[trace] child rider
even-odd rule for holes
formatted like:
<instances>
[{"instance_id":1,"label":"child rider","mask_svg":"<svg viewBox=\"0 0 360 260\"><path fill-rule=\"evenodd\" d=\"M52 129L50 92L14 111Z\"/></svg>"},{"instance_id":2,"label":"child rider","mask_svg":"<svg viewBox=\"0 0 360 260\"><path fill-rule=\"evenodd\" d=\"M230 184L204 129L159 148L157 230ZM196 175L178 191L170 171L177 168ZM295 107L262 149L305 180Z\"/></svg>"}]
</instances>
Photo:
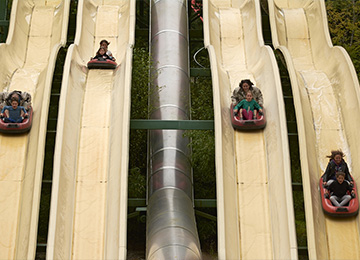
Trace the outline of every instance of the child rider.
<instances>
[{"instance_id":1,"label":"child rider","mask_svg":"<svg viewBox=\"0 0 360 260\"><path fill-rule=\"evenodd\" d=\"M4 106L1 112L0 116L3 117L3 121L6 123L20 123L23 121L24 117L28 116L28 115L24 107L23 106L19 106L19 101L16 97L12 97L11 100L11 106Z\"/></svg>"},{"instance_id":2,"label":"child rider","mask_svg":"<svg viewBox=\"0 0 360 260\"><path fill-rule=\"evenodd\" d=\"M259 104L253 99L253 96L251 91L248 91L246 94L246 99L241 100L235 107L234 110L235 115L239 110L240 108L240 117L241 121L244 117L245 119L246 120L252 120L253 118L256 119L256 108L260 112L262 113L263 111Z\"/></svg>"},{"instance_id":3,"label":"child rider","mask_svg":"<svg viewBox=\"0 0 360 260\"><path fill-rule=\"evenodd\" d=\"M330 199L334 206L338 207L345 206L346 206L349 201L351 200L351 196L347 194L347 191L350 191L352 195L354 195L354 191L350 185L347 181L344 181L345 177L345 173L343 172L337 172L336 175L336 180L329 185L328 189L330 192Z\"/></svg>"}]
</instances>

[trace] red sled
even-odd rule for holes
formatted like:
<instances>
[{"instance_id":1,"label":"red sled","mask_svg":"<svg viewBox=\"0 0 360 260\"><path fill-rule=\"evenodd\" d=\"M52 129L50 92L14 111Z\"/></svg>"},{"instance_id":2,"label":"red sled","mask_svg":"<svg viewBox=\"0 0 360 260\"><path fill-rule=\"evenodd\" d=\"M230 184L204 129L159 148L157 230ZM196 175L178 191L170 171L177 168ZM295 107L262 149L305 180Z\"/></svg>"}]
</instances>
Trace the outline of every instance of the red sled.
<instances>
[{"instance_id":1,"label":"red sled","mask_svg":"<svg viewBox=\"0 0 360 260\"><path fill-rule=\"evenodd\" d=\"M353 184L354 196L352 196L352 198L349 202L347 206L338 207L334 206L330 200L329 195L326 194L327 189L325 186L324 188L323 179L321 176L319 183L320 193L321 198L322 206L324 213L330 216L337 217L345 217L356 216L358 213L359 208L358 195L355 181L353 179Z\"/></svg>"},{"instance_id":2,"label":"red sled","mask_svg":"<svg viewBox=\"0 0 360 260\"><path fill-rule=\"evenodd\" d=\"M87 65L88 67L88 69L115 69L117 65L117 63L111 60L104 60L92 59L94 60L90 60Z\"/></svg>"},{"instance_id":3,"label":"red sled","mask_svg":"<svg viewBox=\"0 0 360 260\"><path fill-rule=\"evenodd\" d=\"M31 128L32 125L33 111L32 107L29 107L28 111L27 109L28 117L24 118L24 120L20 123L7 123L2 120L4 119L0 119L0 131L1 133L10 134L16 134L28 132Z\"/></svg>"},{"instance_id":4,"label":"red sled","mask_svg":"<svg viewBox=\"0 0 360 260\"><path fill-rule=\"evenodd\" d=\"M234 113L233 109L234 107L232 103L230 107L231 120L233 128L240 130L252 130L261 129L265 128L266 124L265 110L263 108L263 113L257 113L257 119L251 120L240 120L240 116L239 113L237 114Z\"/></svg>"}]
</instances>

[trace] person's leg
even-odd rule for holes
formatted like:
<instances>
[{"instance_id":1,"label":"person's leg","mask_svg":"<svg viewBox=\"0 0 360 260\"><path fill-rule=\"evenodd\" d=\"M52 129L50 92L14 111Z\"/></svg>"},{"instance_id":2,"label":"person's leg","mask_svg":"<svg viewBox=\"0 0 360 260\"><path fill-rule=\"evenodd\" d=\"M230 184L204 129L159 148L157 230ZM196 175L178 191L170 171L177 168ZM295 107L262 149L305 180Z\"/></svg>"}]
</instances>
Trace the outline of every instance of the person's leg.
<instances>
[{"instance_id":1,"label":"person's leg","mask_svg":"<svg viewBox=\"0 0 360 260\"><path fill-rule=\"evenodd\" d=\"M253 118L253 114L251 110L247 111L248 110L244 109L242 111L243 118L246 120L252 120Z\"/></svg>"},{"instance_id":2,"label":"person's leg","mask_svg":"<svg viewBox=\"0 0 360 260\"><path fill-rule=\"evenodd\" d=\"M242 113L241 113L244 120L248 120L249 119L249 115L246 109L242 109Z\"/></svg>"},{"instance_id":3,"label":"person's leg","mask_svg":"<svg viewBox=\"0 0 360 260\"><path fill-rule=\"evenodd\" d=\"M248 118L249 120L253 120L254 115L253 111L249 110L248 113Z\"/></svg>"},{"instance_id":4,"label":"person's leg","mask_svg":"<svg viewBox=\"0 0 360 260\"><path fill-rule=\"evenodd\" d=\"M351 200L351 196L349 195L344 195L340 200L340 206L346 206L349 201Z\"/></svg>"},{"instance_id":5,"label":"person's leg","mask_svg":"<svg viewBox=\"0 0 360 260\"><path fill-rule=\"evenodd\" d=\"M253 118L256 119L257 119L257 110L255 109L253 113Z\"/></svg>"},{"instance_id":6,"label":"person's leg","mask_svg":"<svg viewBox=\"0 0 360 260\"><path fill-rule=\"evenodd\" d=\"M240 108L239 113L239 114L241 121L244 117L243 110L244 109Z\"/></svg>"},{"instance_id":7,"label":"person's leg","mask_svg":"<svg viewBox=\"0 0 360 260\"><path fill-rule=\"evenodd\" d=\"M7 123L12 123L16 122L12 119L7 117L5 119L4 117L4 122Z\"/></svg>"},{"instance_id":8,"label":"person's leg","mask_svg":"<svg viewBox=\"0 0 360 260\"><path fill-rule=\"evenodd\" d=\"M334 206L339 207L340 207L340 205L338 201L338 197L334 195L333 194L330 198L330 199Z\"/></svg>"}]
</instances>

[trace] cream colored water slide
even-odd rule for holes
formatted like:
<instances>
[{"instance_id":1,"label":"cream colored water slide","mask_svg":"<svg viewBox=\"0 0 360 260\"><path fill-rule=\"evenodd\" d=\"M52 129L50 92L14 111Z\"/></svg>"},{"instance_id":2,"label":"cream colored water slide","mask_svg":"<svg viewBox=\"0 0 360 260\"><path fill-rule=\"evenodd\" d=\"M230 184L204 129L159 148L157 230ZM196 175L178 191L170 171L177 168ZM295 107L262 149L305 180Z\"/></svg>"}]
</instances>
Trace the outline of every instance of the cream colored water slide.
<instances>
[{"instance_id":1,"label":"cream colored water slide","mask_svg":"<svg viewBox=\"0 0 360 260\"><path fill-rule=\"evenodd\" d=\"M283 53L288 69L291 81L298 127L301 163L305 204L309 259L360 259L359 218L355 217L343 219L328 218L322 211L318 187L318 181L325 169L328 161L325 155L329 155L331 150L342 149L346 155L346 159L355 180L359 183L360 159L360 141L359 137L360 121L359 83L352 63L346 51L340 47L333 47L329 34L325 4L323 0L268 0L273 44Z\"/></svg>"},{"instance_id":2,"label":"cream colored water slide","mask_svg":"<svg viewBox=\"0 0 360 260\"><path fill-rule=\"evenodd\" d=\"M58 124L55 149L52 195L47 252L47 259L126 259L127 182L130 97L132 58L132 50L134 42L135 18L135 0L79 0L78 5L76 34L74 44L69 47L65 63L59 107ZM96 52L102 39L110 41L109 47L119 66L114 70L87 70L87 62Z\"/></svg>"},{"instance_id":3,"label":"cream colored water slide","mask_svg":"<svg viewBox=\"0 0 360 260\"><path fill-rule=\"evenodd\" d=\"M216 151L218 226L218 249L219 259L297 259L297 248L292 198L291 179L286 122L282 92L278 69L274 55L270 47L264 45L262 34L260 9L258 1L250 0L210 0L204 2L204 42L209 52L212 75L214 100ZM240 80L248 78L252 80L263 93L267 119L267 127L263 130L247 132L236 131L232 128L229 109L233 89L238 86Z\"/></svg>"},{"instance_id":4,"label":"cream colored water slide","mask_svg":"<svg viewBox=\"0 0 360 260\"><path fill-rule=\"evenodd\" d=\"M31 94L34 113L32 127L29 133L18 135L12 135L0 134L0 162L1 166L0 179L0 259L34 259L36 250L38 221L46 131L52 78L58 51L66 42L70 0L54 0L50 1L38 0L13 0L8 36L5 44L0 44L0 91L11 91L16 90L25 91Z\"/></svg>"}]
</instances>

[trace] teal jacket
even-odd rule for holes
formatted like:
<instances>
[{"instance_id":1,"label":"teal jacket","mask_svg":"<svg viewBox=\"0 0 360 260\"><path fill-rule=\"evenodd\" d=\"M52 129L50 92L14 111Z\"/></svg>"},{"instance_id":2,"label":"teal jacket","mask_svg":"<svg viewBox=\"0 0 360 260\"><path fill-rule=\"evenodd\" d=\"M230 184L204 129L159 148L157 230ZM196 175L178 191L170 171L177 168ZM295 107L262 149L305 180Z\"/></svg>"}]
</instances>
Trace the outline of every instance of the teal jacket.
<instances>
[{"instance_id":1,"label":"teal jacket","mask_svg":"<svg viewBox=\"0 0 360 260\"><path fill-rule=\"evenodd\" d=\"M258 103L253 99L249 102L245 99L242 100L235 106L234 111L236 111L240 109L241 108L248 110L254 111L255 108L259 110L260 109L262 109Z\"/></svg>"}]
</instances>

